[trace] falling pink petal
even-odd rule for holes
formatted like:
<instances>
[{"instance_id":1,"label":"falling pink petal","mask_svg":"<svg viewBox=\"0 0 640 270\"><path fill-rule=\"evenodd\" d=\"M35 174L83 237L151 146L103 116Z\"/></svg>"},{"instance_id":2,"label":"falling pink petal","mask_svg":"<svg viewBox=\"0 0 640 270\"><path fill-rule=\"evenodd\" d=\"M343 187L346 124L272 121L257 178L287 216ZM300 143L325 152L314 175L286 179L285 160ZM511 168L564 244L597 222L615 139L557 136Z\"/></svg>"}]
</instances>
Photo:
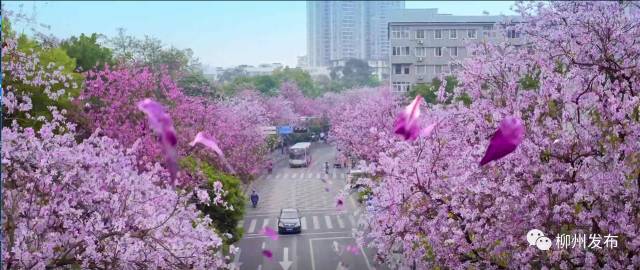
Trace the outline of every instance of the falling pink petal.
<instances>
[{"instance_id":1,"label":"falling pink petal","mask_svg":"<svg viewBox=\"0 0 640 270\"><path fill-rule=\"evenodd\" d=\"M162 105L148 98L137 103L138 109L145 113L147 116L150 126L159 137L165 154L166 165L170 173L173 180L175 180L178 171L177 156L175 148L177 144L177 136L171 118L165 111Z\"/></svg>"},{"instance_id":2,"label":"falling pink petal","mask_svg":"<svg viewBox=\"0 0 640 270\"><path fill-rule=\"evenodd\" d=\"M422 130L421 135L423 137L428 137L433 131L438 124L438 122L434 123L433 123L426 127Z\"/></svg>"},{"instance_id":3,"label":"falling pink petal","mask_svg":"<svg viewBox=\"0 0 640 270\"><path fill-rule=\"evenodd\" d=\"M524 126L522 122L519 118L511 117L506 117L502 121L498 130L494 134L491 139L484 156L480 162L480 167L492 161L497 160L513 152L524 139Z\"/></svg>"},{"instance_id":4,"label":"falling pink petal","mask_svg":"<svg viewBox=\"0 0 640 270\"><path fill-rule=\"evenodd\" d=\"M273 240L278 240L278 235L276 231L270 227L264 227L263 230L263 235L267 236Z\"/></svg>"},{"instance_id":5,"label":"falling pink petal","mask_svg":"<svg viewBox=\"0 0 640 270\"><path fill-rule=\"evenodd\" d=\"M354 245L347 245L346 248L346 250L354 255L358 255L359 251L358 247Z\"/></svg>"},{"instance_id":6,"label":"falling pink petal","mask_svg":"<svg viewBox=\"0 0 640 270\"><path fill-rule=\"evenodd\" d=\"M189 145L193 147L194 146L198 143L199 143L209 148L219 155L219 156L224 157L224 153L222 151L219 147L216 141L210 136L203 132L198 132L194 139Z\"/></svg>"},{"instance_id":7,"label":"falling pink petal","mask_svg":"<svg viewBox=\"0 0 640 270\"><path fill-rule=\"evenodd\" d=\"M263 250L262 253L263 256L271 260L272 260L273 256L273 253L269 250Z\"/></svg>"},{"instance_id":8,"label":"falling pink petal","mask_svg":"<svg viewBox=\"0 0 640 270\"><path fill-rule=\"evenodd\" d=\"M420 124L418 120L420 113L420 105L423 99L419 94L396 118L394 125L394 133L402 136L406 140L414 140L419 137L421 131Z\"/></svg>"},{"instance_id":9,"label":"falling pink petal","mask_svg":"<svg viewBox=\"0 0 640 270\"><path fill-rule=\"evenodd\" d=\"M220 148L215 140L215 139L203 132L198 132L195 137L194 139L189 145L193 147L194 146L199 143L209 148L215 152L221 159L221 160L226 168L233 174L235 174L235 171L225 157L224 154Z\"/></svg>"}]
</instances>

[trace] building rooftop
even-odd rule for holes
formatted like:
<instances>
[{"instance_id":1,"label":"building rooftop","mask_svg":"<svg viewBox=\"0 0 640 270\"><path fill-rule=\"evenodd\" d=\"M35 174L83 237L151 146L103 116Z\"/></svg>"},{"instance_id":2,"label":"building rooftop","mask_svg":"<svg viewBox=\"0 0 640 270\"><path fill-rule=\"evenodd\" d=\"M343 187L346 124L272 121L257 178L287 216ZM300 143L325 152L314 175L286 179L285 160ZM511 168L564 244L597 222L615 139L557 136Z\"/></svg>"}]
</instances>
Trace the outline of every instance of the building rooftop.
<instances>
[{"instance_id":1,"label":"building rooftop","mask_svg":"<svg viewBox=\"0 0 640 270\"><path fill-rule=\"evenodd\" d=\"M397 10L392 10L390 23L467 23L486 23L497 22L507 20L517 21L520 16L506 16L502 15L496 16L485 15L477 16L460 16L448 14L441 14L437 13L437 9L401 9Z\"/></svg>"}]
</instances>

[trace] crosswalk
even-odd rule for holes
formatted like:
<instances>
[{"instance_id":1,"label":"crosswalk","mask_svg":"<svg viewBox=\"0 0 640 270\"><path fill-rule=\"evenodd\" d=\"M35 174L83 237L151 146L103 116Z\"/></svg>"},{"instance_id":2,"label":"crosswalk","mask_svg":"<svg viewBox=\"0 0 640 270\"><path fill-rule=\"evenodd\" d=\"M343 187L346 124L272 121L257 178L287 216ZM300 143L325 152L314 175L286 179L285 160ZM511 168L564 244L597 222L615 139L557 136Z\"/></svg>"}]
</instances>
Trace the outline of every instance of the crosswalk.
<instances>
[{"instance_id":1,"label":"crosswalk","mask_svg":"<svg viewBox=\"0 0 640 270\"><path fill-rule=\"evenodd\" d=\"M347 229L356 228L361 221L358 221L359 217L354 217L353 214L346 213L344 214L325 214L309 215L301 217L301 227L303 231L343 230ZM262 228L266 227L277 228L277 219L265 217L249 217L245 220L241 220L238 225L238 227L243 227L245 234L259 234L262 232Z\"/></svg>"},{"instance_id":2,"label":"crosswalk","mask_svg":"<svg viewBox=\"0 0 640 270\"><path fill-rule=\"evenodd\" d=\"M329 173L328 175L322 172L285 172L270 174L263 176L267 179L315 179L315 180L324 178L337 179L341 179L345 177L345 172L334 172Z\"/></svg>"}]
</instances>

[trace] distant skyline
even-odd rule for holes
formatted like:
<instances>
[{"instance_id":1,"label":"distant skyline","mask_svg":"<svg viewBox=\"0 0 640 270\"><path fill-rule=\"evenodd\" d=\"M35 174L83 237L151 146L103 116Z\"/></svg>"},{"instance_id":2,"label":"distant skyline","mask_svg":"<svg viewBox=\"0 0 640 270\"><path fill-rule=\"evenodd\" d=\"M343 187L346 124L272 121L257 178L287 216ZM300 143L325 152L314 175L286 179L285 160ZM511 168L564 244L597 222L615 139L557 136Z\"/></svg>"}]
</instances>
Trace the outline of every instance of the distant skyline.
<instances>
[{"instance_id":1,"label":"distant skyline","mask_svg":"<svg viewBox=\"0 0 640 270\"><path fill-rule=\"evenodd\" d=\"M257 1L177 2L77 2L3 1L3 7L12 11L21 11L29 16L36 15L37 22L52 27L48 32L59 38L66 38L96 32L111 37L115 35L118 27L126 28L128 34L141 38L147 35L158 38L167 46L174 46L181 49L191 48L202 63L211 67L229 67L243 64L254 65L277 62L293 67L297 64L297 56L306 55L306 3L302 1L279 1L269 2ZM483 10L493 15L515 15L510 7L514 5L515 1L453 1L449 2L421 1L406 1L405 8L438 8L440 13L459 15L482 15ZM16 30L29 34L28 28L23 25L15 25Z\"/></svg>"}]
</instances>

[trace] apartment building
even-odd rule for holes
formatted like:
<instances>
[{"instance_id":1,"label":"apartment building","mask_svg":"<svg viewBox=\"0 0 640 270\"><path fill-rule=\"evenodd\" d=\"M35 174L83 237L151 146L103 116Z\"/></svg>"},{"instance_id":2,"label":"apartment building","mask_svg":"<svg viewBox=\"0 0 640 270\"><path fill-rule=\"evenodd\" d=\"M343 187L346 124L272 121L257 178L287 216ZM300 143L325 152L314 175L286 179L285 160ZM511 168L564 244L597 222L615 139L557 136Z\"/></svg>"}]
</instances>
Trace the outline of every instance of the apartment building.
<instances>
[{"instance_id":1,"label":"apartment building","mask_svg":"<svg viewBox=\"0 0 640 270\"><path fill-rule=\"evenodd\" d=\"M390 72L390 84L393 90L399 92L404 92L408 91L417 84L430 82L439 75L456 69L455 61L469 56L466 46L469 42L484 40L494 42L507 38L511 39L515 42L521 42L520 34L513 32L507 33L506 37L497 33L495 23L506 21L516 22L518 17L496 16L456 16L448 14L439 14L437 9L405 9L394 11L388 25L389 29L390 50L389 54Z\"/></svg>"},{"instance_id":2,"label":"apartment building","mask_svg":"<svg viewBox=\"0 0 640 270\"><path fill-rule=\"evenodd\" d=\"M366 61L373 60L387 61L388 50L389 46L387 24L390 20L392 11L404 8L404 1L307 1L307 64L311 67L330 67L337 62L344 61L354 58Z\"/></svg>"}]
</instances>

